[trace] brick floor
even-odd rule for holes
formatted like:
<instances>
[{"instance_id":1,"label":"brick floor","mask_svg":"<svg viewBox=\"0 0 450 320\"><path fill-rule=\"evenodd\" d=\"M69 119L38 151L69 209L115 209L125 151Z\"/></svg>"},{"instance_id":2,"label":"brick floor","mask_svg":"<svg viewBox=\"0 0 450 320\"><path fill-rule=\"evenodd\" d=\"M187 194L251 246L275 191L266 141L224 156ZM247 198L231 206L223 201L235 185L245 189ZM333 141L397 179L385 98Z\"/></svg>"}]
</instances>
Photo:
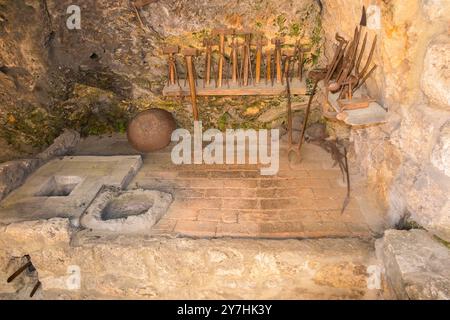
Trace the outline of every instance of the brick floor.
<instances>
[{"instance_id":1,"label":"brick floor","mask_svg":"<svg viewBox=\"0 0 450 320\"><path fill-rule=\"evenodd\" d=\"M306 144L303 152L304 158L301 163L293 165L288 163L285 145L280 148L280 172L275 176L261 176L258 167L254 165L173 165L170 158L170 148L144 156L144 165L129 186L130 189L141 187L160 190L172 193L175 199L169 211L154 229L154 234L167 234L172 236L205 237L295 238L342 237L371 237L371 229L366 221L356 200L352 198L344 214L340 210L346 194L346 188L339 169L332 167L332 160L328 154L317 146Z\"/></svg>"}]
</instances>

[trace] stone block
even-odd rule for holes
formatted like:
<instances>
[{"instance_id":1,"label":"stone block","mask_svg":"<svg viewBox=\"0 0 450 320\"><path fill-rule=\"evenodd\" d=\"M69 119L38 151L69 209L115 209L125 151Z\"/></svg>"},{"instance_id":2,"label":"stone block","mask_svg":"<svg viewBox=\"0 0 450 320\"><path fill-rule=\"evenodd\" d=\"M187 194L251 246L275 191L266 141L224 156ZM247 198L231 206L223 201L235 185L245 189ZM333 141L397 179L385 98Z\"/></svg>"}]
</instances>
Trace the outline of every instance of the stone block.
<instances>
[{"instance_id":1,"label":"stone block","mask_svg":"<svg viewBox=\"0 0 450 320\"><path fill-rule=\"evenodd\" d=\"M52 144L46 150L42 152L37 156L41 161L46 162L55 157L62 156L66 155L75 150L75 148L80 141L80 135L76 130L66 129L60 136L56 138Z\"/></svg>"},{"instance_id":2,"label":"stone block","mask_svg":"<svg viewBox=\"0 0 450 320\"><path fill-rule=\"evenodd\" d=\"M441 19L447 21L450 14L450 6L447 0L422 0L422 9L428 19L429 20L435 22Z\"/></svg>"},{"instance_id":3,"label":"stone block","mask_svg":"<svg viewBox=\"0 0 450 320\"><path fill-rule=\"evenodd\" d=\"M377 240L376 247L377 255L383 262L388 280L398 298L403 299L446 300L450 300L450 270L448 267L450 264L450 252L449 248L440 243L424 230L401 231L397 230L388 230L382 239Z\"/></svg>"},{"instance_id":4,"label":"stone block","mask_svg":"<svg viewBox=\"0 0 450 320\"><path fill-rule=\"evenodd\" d=\"M445 122L449 115L442 111L430 108L425 105L415 105L403 111L403 117L399 129L393 132L391 136L391 142L410 158L417 162L427 161L435 144L440 128Z\"/></svg>"},{"instance_id":5,"label":"stone block","mask_svg":"<svg viewBox=\"0 0 450 320\"><path fill-rule=\"evenodd\" d=\"M450 64L450 40L447 34L438 37L430 44L427 50L424 62L424 68L421 81L421 88L431 101L439 108L450 110L450 75L448 71L448 67Z\"/></svg>"},{"instance_id":6,"label":"stone block","mask_svg":"<svg viewBox=\"0 0 450 320\"><path fill-rule=\"evenodd\" d=\"M6 197L10 192L22 185L30 173L34 171L39 165L39 160L35 159L27 159L25 160L20 160L7 162L0 165L0 201Z\"/></svg>"},{"instance_id":7,"label":"stone block","mask_svg":"<svg viewBox=\"0 0 450 320\"><path fill-rule=\"evenodd\" d=\"M439 137L437 143L434 147L431 156L431 161L434 166L445 173L446 175L450 177L450 120L440 129Z\"/></svg>"},{"instance_id":8,"label":"stone block","mask_svg":"<svg viewBox=\"0 0 450 320\"><path fill-rule=\"evenodd\" d=\"M450 179L445 176L442 176L430 166L423 169L417 175L410 177L414 180L410 187L405 187L406 206L413 219L429 231L435 233L437 232L448 241L450 241L450 224L448 224L448 220L449 211L445 211L446 204L449 200L448 196L450 191ZM447 224L443 224L446 219Z\"/></svg>"}]
</instances>

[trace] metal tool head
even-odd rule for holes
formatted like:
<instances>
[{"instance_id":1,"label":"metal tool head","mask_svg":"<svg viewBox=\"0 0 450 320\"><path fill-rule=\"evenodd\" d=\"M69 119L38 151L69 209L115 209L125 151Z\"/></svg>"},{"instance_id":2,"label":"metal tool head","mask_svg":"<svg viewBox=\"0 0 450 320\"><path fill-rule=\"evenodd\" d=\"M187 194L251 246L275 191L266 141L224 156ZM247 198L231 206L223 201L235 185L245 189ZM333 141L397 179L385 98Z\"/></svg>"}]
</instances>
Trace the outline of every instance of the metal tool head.
<instances>
[{"instance_id":1,"label":"metal tool head","mask_svg":"<svg viewBox=\"0 0 450 320\"><path fill-rule=\"evenodd\" d=\"M203 39L202 44L205 48L206 47L213 45L213 41L214 42L212 37L207 37Z\"/></svg>"},{"instance_id":2,"label":"metal tool head","mask_svg":"<svg viewBox=\"0 0 450 320\"><path fill-rule=\"evenodd\" d=\"M179 53L179 47L177 46L167 46L163 48L163 54L175 54Z\"/></svg>"},{"instance_id":3,"label":"metal tool head","mask_svg":"<svg viewBox=\"0 0 450 320\"><path fill-rule=\"evenodd\" d=\"M184 48L181 53L185 56L196 56L198 54L198 50L195 48Z\"/></svg>"},{"instance_id":4,"label":"metal tool head","mask_svg":"<svg viewBox=\"0 0 450 320\"><path fill-rule=\"evenodd\" d=\"M286 57L293 57L295 54L295 50L293 49L285 49L284 51L283 49L282 55Z\"/></svg>"},{"instance_id":5,"label":"metal tool head","mask_svg":"<svg viewBox=\"0 0 450 320\"><path fill-rule=\"evenodd\" d=\"M281 45L285 43L285 39L281 37L278 37L271 39L271 43L277 45Z\"/></svg>"},{"instance_id":6,"label":"metal tool head","mask_svg":"<svg viewBox=\"0 0 450 320\"><path fill-rule=\"evenodd\" d=\"M251 44L253 46L262 47L268 45L268 39L263 36L255 37L257 38L252 39Z\"/></svg>"},{"instance_id":7,"label":"metal tool head","mask_svg":"<svg viewBox=\"0 0 450 320\"><path fill-rule=\"evenodd\" d=\"M312 50L312 45L310 44L300 44L298 47L300 51L304 53L309 52Z\"/></svg>"},{"instance_id":8,"label":"metal tool head","mask_svg":"<svg viewBox=\"0 0 450 320\"><path fill-rule=\"evenodd\" d=\"M367 26L367 17L366 10L365 6L363 6L361 19L360 24L360 26L365 26L363 27Z\"/></svg>"},{"instance_id":9,"label":"metal tool head","mask_svg":"<svg viewBox=\"0 0 450 320\"><path fill-rule=\"evenodd\" d=\"M336 32L335 39L339 42L344 44L348 43L348 40L347 40L341 36L337 33Z\"/></svg>"}]
</instances>

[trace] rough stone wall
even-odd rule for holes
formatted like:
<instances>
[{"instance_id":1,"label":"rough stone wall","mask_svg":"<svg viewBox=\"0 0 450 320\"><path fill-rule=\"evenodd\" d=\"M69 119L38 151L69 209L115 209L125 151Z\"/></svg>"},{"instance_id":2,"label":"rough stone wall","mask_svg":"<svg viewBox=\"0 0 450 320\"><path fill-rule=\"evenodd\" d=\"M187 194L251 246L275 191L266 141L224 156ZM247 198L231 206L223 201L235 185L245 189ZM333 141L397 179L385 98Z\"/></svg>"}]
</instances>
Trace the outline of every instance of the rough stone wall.
<instances>
[{"instance_id":1,"label":"rough stone wall","mask_svg":"<svg viewBox=\"0 0 450 320\"><path fill-rule=\"evenodd\" d=\"M305 42L314 43L314 58L310 57L308 66L318 62L322 41L322 35L318 2L314 0L268 0L197 1L179 0L157 1L139 10L139 17L128 0L80 0L75 3L81 8L81 30L69 30L66 25L67 9L74 2L69 0L1 0L0 39L0 60L8 69L19 68L28 78L16 80L7 72L0 72L0 102L11 102L8 107L1 108L0 120L7 125L0 133L7 141L19 149L31 145L40 148L51 142L64 127L76 129L85 135L106 133L125 130L127 121L138 111L154 107L160 107L172 111L181 126L190 127L192 119L189 99L162 98L161 93L167 77L166 57L161 53L165 43L202 48L203 37L216 27L250 28L264 32L269 38L277 35L286 36L291 44L301 36ZM199 99L201 115L205 127L228 127L271 126L280 124L280 115L267 119L267 110L274 108L282 109L285 104L285 98L258 98L249 97L241 99L221 98ZM14 97L24 95L16 87L25 85L30 88L26 107L14 105ZM196 70L201 73L203 63L199 57ZM184 75L183 62L180 58L180 73ZM293 102L305 103L303 98Z\"/></svg>"},{"instance_id":2,"label":"rough stone wall","mask_svg":"<svg viewBox=\"0 0 450 320\"><path fill-rule=\"evenodd\" d=\"M352 128L351 135L355 150L355 164L378 193L386 206L390 223L395 224L403 215L409 215L421 225L447 240L450 240L450 208L448 195L450 190L449 157L450 103L448 66L450 61L450 38L448 32L448 17L450 13L450 2L443 0L374 1L356 0L323 1L324 9L323 23L327 41L327 55L333 54L330 50L336 30L349 39L352 35L354 26L359 23L362 5L378 4L381 9L381 30L369 30L371 36L378 34L378 46L374 60L378 67L375 77L368 84L368 92L379 100L389 111L388 124L362 128Z\"/></svg>"},{"instance_id":3,"label":"rough stone wall","mask_svg":"<svg viewBox=\"0 0 450 320\"><path fill-rule=\"evenodd\" d=\"M22 134L20 125L16 126L19 116L22 123L30 120L43 120L39 117L44 111L42 104L48 101L47 69L48 53L47 41L49 33L45 17L45 8L41 1L29 1L19 0L15 1L1 0L0 5L0 121L1 125L0 134L0 161L5 161L35 151L33 147L37 139L44 139L32 132L27 135ZM8 137L11 133L24 138L13 148L8 145ZM40 121L40 126L44 131L48 124L44 121ZM12 110L20 110L20 112L12 112Z\"/></svg>"}]
</instances>

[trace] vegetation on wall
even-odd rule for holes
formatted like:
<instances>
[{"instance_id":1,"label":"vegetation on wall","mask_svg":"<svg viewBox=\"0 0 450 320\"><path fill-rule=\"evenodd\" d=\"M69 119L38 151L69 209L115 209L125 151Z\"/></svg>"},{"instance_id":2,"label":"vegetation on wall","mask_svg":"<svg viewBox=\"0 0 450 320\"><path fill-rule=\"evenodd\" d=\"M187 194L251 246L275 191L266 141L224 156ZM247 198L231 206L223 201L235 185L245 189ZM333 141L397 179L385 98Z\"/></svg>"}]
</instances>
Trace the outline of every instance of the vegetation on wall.
<instances>
[{"instance_id":1,"label":"vegetation on wall","mask_svg":"<svg viewBox=\"0 0 450 320\"><path fill-rule=\"evenodd\" d=\"M119 99L113 92L85 85L77 84L67 100L56 102L51 106L47 107L28 104L22 104L20 108L9 108L1 117L3 128L0 134L8 143L20 150L29 145L38 149L44 147L52 142L64 128L71 128L76 130L84 136L91 135L96 135L115 132L125 132L127 124L131 116L135 113L135 109L129 101Z\"/></svg>"}]
</instances>

